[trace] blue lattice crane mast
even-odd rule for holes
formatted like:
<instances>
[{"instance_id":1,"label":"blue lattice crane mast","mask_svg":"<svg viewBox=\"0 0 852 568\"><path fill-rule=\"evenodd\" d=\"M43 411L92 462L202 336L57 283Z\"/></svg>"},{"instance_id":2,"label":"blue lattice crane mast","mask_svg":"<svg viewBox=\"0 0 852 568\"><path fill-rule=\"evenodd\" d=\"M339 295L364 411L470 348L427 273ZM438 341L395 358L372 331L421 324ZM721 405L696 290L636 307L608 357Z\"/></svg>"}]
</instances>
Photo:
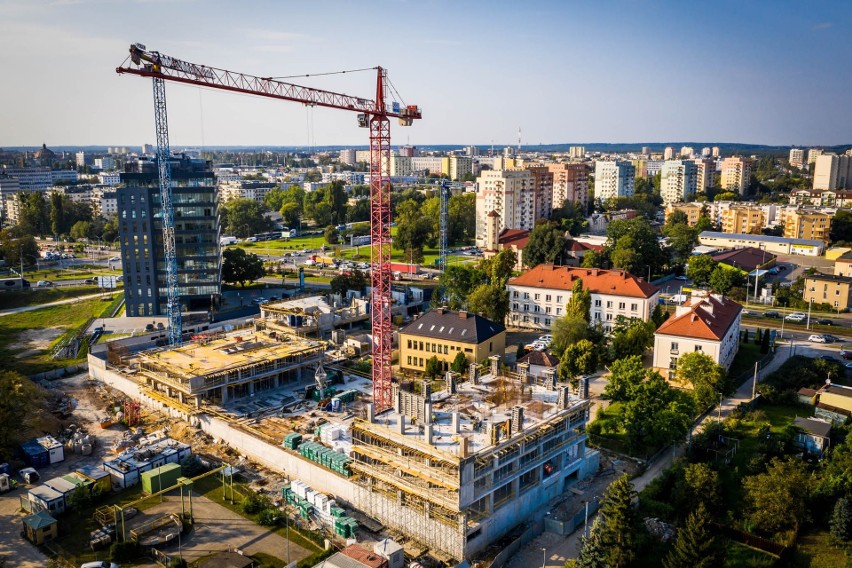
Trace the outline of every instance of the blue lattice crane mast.
<instances>
[{"instance_id":1,"label":"blue lattice crane mast","mask_svg":"<svg viewBox=\"0 0 852 568\"><path fill-rule=\"evenodd\" d=\"M449 224L448 203L450 188L448 180L442 180L440 191L440 209L439 242L439 266L440 270L445 271L447 267L448 235L449 231Z\"/></svg>"}]
</instances>

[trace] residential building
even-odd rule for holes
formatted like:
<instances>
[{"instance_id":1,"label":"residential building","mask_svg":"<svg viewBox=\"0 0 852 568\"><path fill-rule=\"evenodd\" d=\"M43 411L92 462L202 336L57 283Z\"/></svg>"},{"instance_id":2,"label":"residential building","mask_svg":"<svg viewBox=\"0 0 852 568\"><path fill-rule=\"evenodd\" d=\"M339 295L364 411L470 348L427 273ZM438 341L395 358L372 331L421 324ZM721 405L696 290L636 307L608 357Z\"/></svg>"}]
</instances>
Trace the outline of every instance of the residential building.
<instances>
[{"instance_id":1,"label":"residential building","mask_svg":"<svg viewBox=\"0 0 852 568\"><path fill-rule=\"evenodd\" d=\"M415 146L404 145L399 147L397 152L400 156L411 157L419 156L419 152Z\"/></svg>"},{"instance_id":2,"label":"residential building","mask_svg":"<svg viewBox=\"0 0 852 568\"><path fill-rule=\"evenodd\" d=\"M662 167L665 161L659 160L649 160L645 162L646 177L652 178L661 173Z\"/></svg>"},{"instance_id":3,"label":"residential building","mask_svg":"<svg viewBox=\"0 0 852 568\"><path fill-rule=\"evenodd\" d=\"M829 234L833 215L814 211L795 210L791 211L785 211L783 220L784 226L784 237L793 238L819 240L826 242L829 240Z\"/></svg>"},{"instance_id":4,"label":"residential building","mask_svg":"<svg viewBox=\"0 0 852 568\"><path fill-rule=\"evenodd\" d=\"M549 330L556 319L564 315L565 307L572 293L573 286L577 280L582 280L583 288L590 291L592 303L590 310L591 323L600 323L606 332L610 332L617 317L637 318L648 321L657 302L660 290L645 280L622 270L587 269L541 264L517 277L510 279L507 284L510 300L509 324L518 327Z\"/></svg>"},{"instance_id":5,"label":"residential building","mask_svg":"<svg viewBox=\"0 0 852 568\"><path fill-rule=\"evenodd\" d=\"M792 425L798 429L794 437L793 444L813 456L822 457L830 444L830 438L832 423L826 420L817 418L795 417Z\"/></svg>"},{"instance_id":6,"label":"residential building","mask_svg":"<svg viewBox=\"0 0 852 568\"><path fill-rule=\"evenodd\" d=\"M852 277L852 250L843 254L835 260L834 267L834 274L836 275Z\"/></svg>"},{"instance_id":7,"label":"residential building","mask_svg":"<svg viewBox=\"0 0 852 568\"><path fill-rule=\"evenodd\" d=\"M208 309L218 302L221 290L221 260L219 240L220 233L216 181L209 162L173 156L171 170L175 231L175 240L181 303L191 310ZM165 314L168 296L162 238L161 209L158 170L155 160L140 159L127 163L122 178L124 185L118 189L119 234L125 290L126 312L128 316L151 316Z\"/></svg>"},{"instance_id":8,"label":"residential building","mask_svg":"<svg viewBox=\"0 0 852 568\"><path fill-rule=\"evenodd\" d=\"M473 173L473 162L472 158L464 156L451 156L449 159L449 172L448 174L451 180L456 181L461 181L464 177Z\"/></svg>"},{"instance_id":9,"label":"residential building","mask_svg":"<svg viewBox=\"0 0 852 568\"><path fill-rule=\"evenodd\" d=\"M145 156L149 155L153 155L156 151L156 146L152 144L142 144L141 149L141 154Z\"/></svg>"},{"instance_id":10,"label":"residential building","mask_svg":"<svg viewBox=\"0 0 852 568\"><path fill-rule=\"evenodd\" d=\"M560 362L559 358L545 351L533 350L519 358L516 363L518 371L522 374L526 371L526 374L531 377L542 378L546 377L552 372L557 372L558 366Z\"/></svg>"},{"instance_id":11,"label":"residential building","mask_svg":"<svg viewBox=\"0 0 852 568\"><path fill-rule=\"evenodd\" d=\"M720 148L716 146L713 146L711 150L711 157L715 158L719 158L720 156Z\"/></svg>"},{"instance_id":12,"label":"residential building","mask_svg":"<svg viewBox=\"0 0 852 568\"><path fill-rule=\"evenodd\" d=\"M612 198L632 196L634 192L635 168L631 162L617 160L619 161L597 161L595 164L595 198L602 201Z\"/></svg>"},{"instance_id":13,"label":"residential building","mask_svg":"<svg viewBox=\"0 0 852 568\"><path fill-rule=\"evenodd\" d=\"M497 255L501 251L505 249L511 249L515 252L517 261L514 269L521 271L524 267L523 260L523 251L529 240L530 230L514 229L504 229L498 233L495 226L493 229L487 232L488 237L483 254L484 258L490 258ZM488 221L494 221L493 216Z\"/></svg>"},{"instance_id":14,"label":"residential building","mask_svg":"<svg viewBox=\"0 0 852 568\"><path fill-rule=\"evenodd\" d=\"M587 218L588 227L587 232L592 235L602 235L606 233L611 222L615 220L622 220L635 218L637 214L636 209L622 209L624 210L613 211L602 213L594 213Z\"/></svg>"},{"instance_id":15,"label":"residential building","mask_svg":"<svg viewBox=\"0 0 852 568\"><path fill-rule=\"evenodd\" d=\"M813 181L813 190L835 190L852 189L852 157L844 155L840 156L833 154L822 154L816 158Z\"/></svg>"},{"instance_id":16,"label":"residential building","mask_svg":"<svg viewBox=\"0 0 852 568\"><path fill-rule=\"evenodd\" d=\"M528 166L525 169L531 173L533 180L532 204L534 219L546 219L550 217L554 208L560 206L553 202L553 184L554 176L548 168L540 165Z\"/></svg>"},{"instance_id":17,"label":"residential building","mask_svg":"<svg viewBox=\"0 0 852 568\"><path fill-rule=\"evenodd\" d=\"M219 184L219 199L224 203L237 199L250 199L258 202L262 202L265 195L275 187L276 183L270 181L241 180L225 182Z\"/></svg>"},{"instance_id":18,"label":"residential building","mask_svg":"<svg viewBox=\"0 0 852 568\"><path fill-rule=\"evenodd\" d=\"M749 160L742 157L730 157L722 160L721 169L721 186L723 190L743 195L750 184L751 168Z\"/></svg>"},{"instance_id":19,"label":"residential building","mask_svg":"<svg viewBox=\"0 0 852 568\"><path fill-rule=\"evenodd\" d=\"M716 177L716 165L714 160L706 158L692 160L696 167L696 192L700 194L705 193L715 185Z\"/></svg>"},{"instance_id":20,"label":"residential building","mask_svg":"<svg viewBox=\"0 0 852 568\"><path fill-rule=\"evenodd\" d=\"M370 163L370 150L355 150L355 159L356 163Z\"/></svg>"},{"instance_id":21,"label":"residential building","mask_svg":"<svg viewBox=\"0 0 852 568\"><path fill-rule=\"evenodd\" d=\"M687 217L687 223L690 227L694 227L699 219L702 215L703 205L699 203L680 203L676 204L668 204L666 208L666 220L676 211L683 212Z\"/></svg>"},{"instance_id":22,"label":"residential building","mask_svg":"<svg viewBox=\"0 0 852 568\"><path fill-rule=\"evenodd\" d=\"M674 148L672 147L667 147L664 149L663 156L664 160L670 160L674 158L675 152Z\"/></svg>"},{"instance_id":23,"label":"residential building","mask_svg":"<svg viewBox=\"0 0 852 568\"><path fill-rule=\"evenodd\" d=\"M9 176L0 169L0 226L4 225L10 222L17 223L17 208L13 206L17 200L16 195L21 191L20 184L17 177ZM15 215L15 221L11 219L12 215Z\"/></svg>"},{"instance_id":24,"label":"residential building","mask_svg":"<svg viewBox=\"0 0 852 568\"><path fill-rule=\"evenodd\" d=\"M701 352L711 357L713 361L728 370L739 348L742 306L730 299L718 294L695 293L692 297L677 307L674 316L665 321L655 332L653 369L670 379L674 378L679 358L686 353Z\"/></svg>"},{"instance_id":25,"label":"residential building","mask_svg":"<svg viewBox=\"0 0 852 568\"><path fill-rule=\"evenodd\" d=\"M58 182L75 182L79 179L76 170L53 170L49 167L44 166L38 167L26 167L24 168L3 166L0 170L0 174L17 178L20 186L20 191L45 191Z\"/></svg>"},{"instance_id":26,"label":"residential building","mask_svg":"<svg viewBox=\"0 0 852 568\"><path fill-rule=\"evenodd\" d=\"M564 163L562 164L550 164L546 166L553 176L552 187L552 202L553 208L562 207L567 200L584 210L587 208L589 195L588 168L585 164L575 163Z\"/></svg>"},{"instance_id":27,"label":"residential building","mask_svg":"<svg viewBox=\"0 0 852 568\"><path fill-rule=\"evenodd\" d=\"M660 191L664 204L688 202L694 198L696 193L696 185L697 179L695 162L687 160L669 160L664 163L661 173L661 180Z\"/></svg>"},{"instance_id":28,"label":"residential building","mask_svg":"<svg viewBox=\"0 0 852 568\"><path fill-rule=\"evenodd\" d=\"M701 152L701 156L704 158L709 158L711 155L711 148L709 147L703 147Z\"/></svg>"},{"instance_id":29,"label":"residential building","mask_svg":"<svg viewBox=\"0 0 852 568\"><path fill-rule=\"evenodd\" d=\"M805 165L805 153L804 149L798 148L792 148L789 153L788 161L792 167L803 168Z\"/></svg>"},{"instance_id":30,"label":"residential building","mask_svg":"<svg viewBox=\"0 0 852 568\"><path fill-rule=\"evenodd\" d=\"M102 185L114 186L118 185L121 181L119 172L103 172L98 174L98 177Z\"/></svg>"},{"instance_id":31,"label":"residential building","mask_svg":"<svg viewBox=\"0 0 852 568\"><path fill-rule=\"evenodd\" d=\"M356 164L356 151L353 149L343 149L339 151L339 162L342 164L353 166Z\"/></svg>"},{"instance_id":32,"label":"residential building","mask_svg":"<svg viewBox=\"0 0 852 568\"><path fill-rule=\"evenodd\" d=\"M529 170L484 170L477 179L476 204L476 245L482 247L486 244L488 226L486 222L487 216L493 212L496 216L496 230L498 235L503 229L532 229L535 221L535 207L534 178Z\"/></svg>"},{"instance_id":33,"label":"residential building","mask_svg":"<svg viewBox=\"0 0 852 568\"><path fill-rule=\"evenodd\" d=\"M766 216L762 207L749 205L732 206L723 212L721 217L722 232L727 233L752 234L761 234L762 229L767 225Z\"/></svg>"},{"instance_id":34,"label":"residential building","mask_svg":"<svg viewBox=\"0 0 852 568\"><path fill-rule=\"evenodd\" d=\"M756 247L763 246L767 251L777 254L784 255L821 256L825 249L825 242L818 240L814 240L758 235L705 231L699 234L699 244L721 248L740 248L749 246Z\"/></svg>"},{"instance_id":35,"label":"residential building","mask_svg":"<svg viewBox=\"0 0 852 568\"><path fill-rule=\"evenodd\" d=\"M94 159L94 168L101 170L113 170L115 167L115 160L109 156Z\"/></svg>"},{"instance_id":36,"label":"residential building","mask_svg":"<svg viewBox=\"0 0 852 568\"><path fill-rule=\"evenodd\" d=\"M804 282L803 297L804 301L819 304L829 304L834 310L843 311L852 306L852 301L849 296L852 292L852 277L817 273L804 276Z\"/></svg>"},{"instance_id":37,"label":"residential building","mask_svg":"<svg viewBox=\"0 0 852 568\"><path fill-rule=\"evenodd\" d=\"M815 163L819 156L823 155L824 151L825 150L814 148L808 150L807 159L808 165Z\"/></svg>"},{"instance_id":38,"label":"residential building","mask_svg":"<svg viewBox=\"0 0 852 568\"><path fill-rule=\"evenodd\" d=\"M585 156L586 150L584 146L569 146L569 158L574 159L583 159Z\"/></svg>"},{"instance_id":39,"label":"residential building","mask_svg":"<svg viewBox=\"0 0 852 568\"><path fill-rule=\"evenodd\" d=\"M78 168L82 168L92 164L92 155L87 153L83 151L80 151L75 154L75 163Z\"/></svg>"},{"instance_id":40,"label":"residential building","mask_svg":"<svg viewBox=\"0 0 852 568\"><path fill-rule=\"evenodd\" d=\"M463 353L469 363L476 363L497 355L501 361L505 354L506 332L504 325L489 320L479 315L461 311L453 311L443 308L437 308L422 315L404 327L399 332L400 365L403 370L424 371L429 359L436 356L441 365L442 371L447 371L458 353Z\"/></svg>"},{"instance_id":41,"label":"residential building","mask_svg":"<svg viewBox=\"0 0 852 568\"><path fill-rule=\"evenodd\" d=\"M685 146L680 148L679 157L686 159L690 159L694 156L695 152L693 147Z\"/></svg>"}]
</instances>

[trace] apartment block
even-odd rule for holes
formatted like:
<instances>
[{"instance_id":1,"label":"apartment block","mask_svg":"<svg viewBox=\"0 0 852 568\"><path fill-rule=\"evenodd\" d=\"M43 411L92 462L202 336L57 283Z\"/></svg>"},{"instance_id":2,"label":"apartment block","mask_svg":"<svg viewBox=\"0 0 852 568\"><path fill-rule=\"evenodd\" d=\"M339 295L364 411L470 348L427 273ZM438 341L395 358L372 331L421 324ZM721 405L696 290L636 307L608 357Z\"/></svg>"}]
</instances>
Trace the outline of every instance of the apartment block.
<instances>
[{"instance_id":1,"label":"apartment block","mask_svg":"<svg viewBox=\"0 0 852 568\"><path fill-rule=\"evenodd\" d=\"M830 304L835 310L842 311L852 306L852 277L846 276L822 274L805 275L803 294L803 299L807 302Z\"/></svg>"},{"instance_id":2,"label":"apartment block","mask_svg":"<svg viewBox=\"0 0 852 568\"><path fill-rule=\"evenodd\" d=\"M722 160L721 169L721 186L723 190L743 195L750 184L751 166L748 159L741 157L730 157Z\"/></svg>"},{"instance_id":3,"label":"apartment block","mask_svg":"<svg viewBox=\"0 0 852 568\"><path fill-rule=\"evenodd\" d=\"M813 190L835 190L852 189L852 157L844 155L840 156L833 154L822 154L816 158L813 182Z\"/></svg>"},{"instance_id":4,"label":"apartment block","mask_svg":"<svg viewBox=\"0 0 852 568\"><path fill-rule=\"evenodd\" d=\"M815 163L818 157L824 154L824 150L815 148L813 148L808 150L807 159L808 165Z\"/></svg>"},{"instance_id":5,"label":"apartment block","mask_svg":"<svg viewBox=\"0 0 852 568\"><path fill-rule=\"evenodd\" d=\"M793 167L801 168L805 166L805 153L804 149L798 148L792 148L789 153L788 163Z\"/></svg>"},{"instance_id":6,"label":"apartment block","mask_svg":"<svg viewBox=\"0 0 852 568\"><path fill-rule=\"evenodd\" d=\"M339 161L341 164L350 165L354 166L356 162L356 151L353 149L342 149L339 153Z\"/></svg>"},{"instance_id":7,"label":"apartment block","mask_svg":"<svg viewBox=\"0 0 852 568\"><path fill-rule=\"evenodd\" d=\"M595 198L602 201L612 198L632 196L634 192L635 170L633 164L627 161L597 161L595 164Z\"/></svg>"},{"instance_id":8,"label":"apartment block","mask_svg":"<svg viewBox=\"0 0 852 568\"><path fill-rule=\"evenodd\" d=\"M587 269L541 264L517 277L510 279L507 284L510 300L509 325L519 327L550 330L554 320L563 316L566 305L571 296L573 287L577 280L582 280L583 288L590 291L592 302L590 314L592 324L599 323L606 332L610 332L618 315L648 321L659 297L660 289L643 279L621 270Z\"/></svg>"},{"instance_id":9,"label":"apartment block","mask_svg":"<svg viewBox=\"0 0 852 568\"><path fill-rule=\"evenodd\" d=\"M546 166L529 166L525 169L530 172L533 178L533 209L536 220L549 218L554 208L561 205L553 201L553 182L554 176Z\"/></svg>"},{"instance_id":10,"label":"apartment block","mask_svg":"<svg viewBox=\"0 0 852 568\"><path fill-rule=\"evenodd\" d=\"M250 199L261 203L266 194L276 186L276 182L270 182L251 180L240 180L238 181L230 181L219 184L219 197L222 203L238 199Z\"/></svg>"},{"instance_id":11,"label":"apartment block","mask_svg":"<svg viewBox=\"0 0 852 568\"><path fill-rule=\"evenodd\" d=\"M451 180L456 181L461 181L465 176L473 173L473 160L471 157L463 156L451 156L449 159L449 172L448 174Z\"/></svg>"},{"instance_id":12,"label":"apartment block","mask_svg":"<svg viewBox=\"0 0 852 568\"><path fill-rule=\"evenodd\" d=\"M829 233L833 216L827 213L815 212L809 212L801 210L794 210L784 212L784 237L791 238L818 240L826 242L829 240Z\"/></svg>"},{"instance_id":13,"label":"apartment block","mask_svg":"<svg viewBox=\"0 0 852 568\"><path fill-rule=\"evenodd\" d=\"M746 206L732 206L722 213L721 220L722 232L727 233L754 234L760 234L767 222L766 215L762 207L744 205Z\"/></svg>"},{"instance_id":14,"label":"apartment block","mask_svg":"<svg viewBox=\"0 0 852 568\"><path fill-rule=\"evenodd\" d=\"M677 203L681 203L689 201L695 197L697 177L696 172L696 166L694 162L687 160L669 160L664 163L661 173L661 184L660 188L661 194L664 204Z\"/></svg>"},{"instance_id":15,"label":"apartment block","mask_svg":"<svg viewBox=\"0 0 852 568\"><path fill-rule=\"evenodd\" d=\"M696 203L682 203L678 204L669 204L666 208L666 220L676 211L683 212L687 217L687 222L690 227L696 226L698 220L702 213L703 205Z\"/></svg>"},{"instance_id":16,"label":"apartment block","mask_svg":"<svg viewBox=\"0 0 852 568\"><path fill-rule=\"evenodd\" d=\"M588 207L589 189L589 170L585 164L574 163L562 164L549 164L547 168L553 176L552 187L552 203L554 208L559 208L567 201L576 204L584 210Z\"/></svg>"},{"instance_id":17,"label":"apartment block","mask_svg":"<svg viewBox=\"0 0 852 568\"><path fill-rule=\"evenodd\" d=\"M496 225L495 229L498 235L503 229L532 229L535 221L535 181L532 173L527 170L486 170L481 173L477 180L476 203L476 246L485 247L487 238L487 216L493 213L496 218Z\"/></svg>"},{"instance_id":18,"label":"apartment block","mask_svg":"<svg viewBox=\"0 0 852 568\"><path fill-rule=\"evenodd\" d=\"M705 193L715 185L716 177L716 164L714 160L706 158L692 160L696 167L696 192L700 194Z\"/></svg>"},{"instance_id":19,"label":"apartment block","mask_svg":"<svg viewBox=\"0 0 852 568\"><path fill-rule=\"evenodd\" d=\"M569 158L574 159L583 159L585 156L586 150L584 146L569 146Z\"/></svg>"}]
</instances>

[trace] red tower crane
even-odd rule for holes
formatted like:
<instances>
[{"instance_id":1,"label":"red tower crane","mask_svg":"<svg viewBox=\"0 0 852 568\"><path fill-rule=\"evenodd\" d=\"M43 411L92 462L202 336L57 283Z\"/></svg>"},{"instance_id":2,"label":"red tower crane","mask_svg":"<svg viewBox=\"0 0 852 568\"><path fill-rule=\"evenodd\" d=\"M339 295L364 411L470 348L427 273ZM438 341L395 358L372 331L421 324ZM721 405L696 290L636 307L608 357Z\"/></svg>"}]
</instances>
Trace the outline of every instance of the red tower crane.
<instances>
[{"instance_id":1,"label":"red tower crane","mask_svg":"<svg viewBox=\"0 0 852 568\"><path fill-rule=\"evenodd\" d=\"M371 263L371 318L373 337L373 402L376 414L391 408L391 353L392 349L390 243L391 210L390 161L390 118L398 118L401 126L410 126L414 120L422 118L420 107L386 102L388 83L386 68L376 67L377 74L375 99L364 98L287 83L268 77L259 77L187 62L147 49L141 43L130 46L130 60L115 69L118 74L128 73L153 78L160 170L161 192L164 208L170 208L170 185L168 167L168 142L164 80L235 92L298 102L311 106L320 106L357 112L359 126L370 129ZM169 312L178 311L170 335L180 338L180 321L176 288L169 285ZM174 234L173 216L163 211L164 235ZM166 249L166 270L176 271L174 257L170 260ZM169 282L178 280L169 273ZM170 238L164 238L167 247Z\"/></svg>"}]
</instances>

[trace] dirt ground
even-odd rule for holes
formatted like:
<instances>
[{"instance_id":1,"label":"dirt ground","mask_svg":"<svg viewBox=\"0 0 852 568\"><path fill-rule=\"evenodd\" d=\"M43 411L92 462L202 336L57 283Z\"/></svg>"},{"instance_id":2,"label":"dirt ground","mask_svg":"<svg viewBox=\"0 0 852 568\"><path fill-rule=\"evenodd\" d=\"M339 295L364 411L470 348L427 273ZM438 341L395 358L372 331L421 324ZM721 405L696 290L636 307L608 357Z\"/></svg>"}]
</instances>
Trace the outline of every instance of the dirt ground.
<instances>
[{"instance_id":1,"label":"dirt ground","mask_svg":"<svg viewBox=\"0 0 852 568\"><path fill-rule=\"evenodd\" d=\"M46 351L50 346L51 342L64 333L64 329L57 327L53 327L42 329L28 329L19 334L16 346L27 349L17 354L18 357L25 357Z\"/></svg>"}]
</instances>

